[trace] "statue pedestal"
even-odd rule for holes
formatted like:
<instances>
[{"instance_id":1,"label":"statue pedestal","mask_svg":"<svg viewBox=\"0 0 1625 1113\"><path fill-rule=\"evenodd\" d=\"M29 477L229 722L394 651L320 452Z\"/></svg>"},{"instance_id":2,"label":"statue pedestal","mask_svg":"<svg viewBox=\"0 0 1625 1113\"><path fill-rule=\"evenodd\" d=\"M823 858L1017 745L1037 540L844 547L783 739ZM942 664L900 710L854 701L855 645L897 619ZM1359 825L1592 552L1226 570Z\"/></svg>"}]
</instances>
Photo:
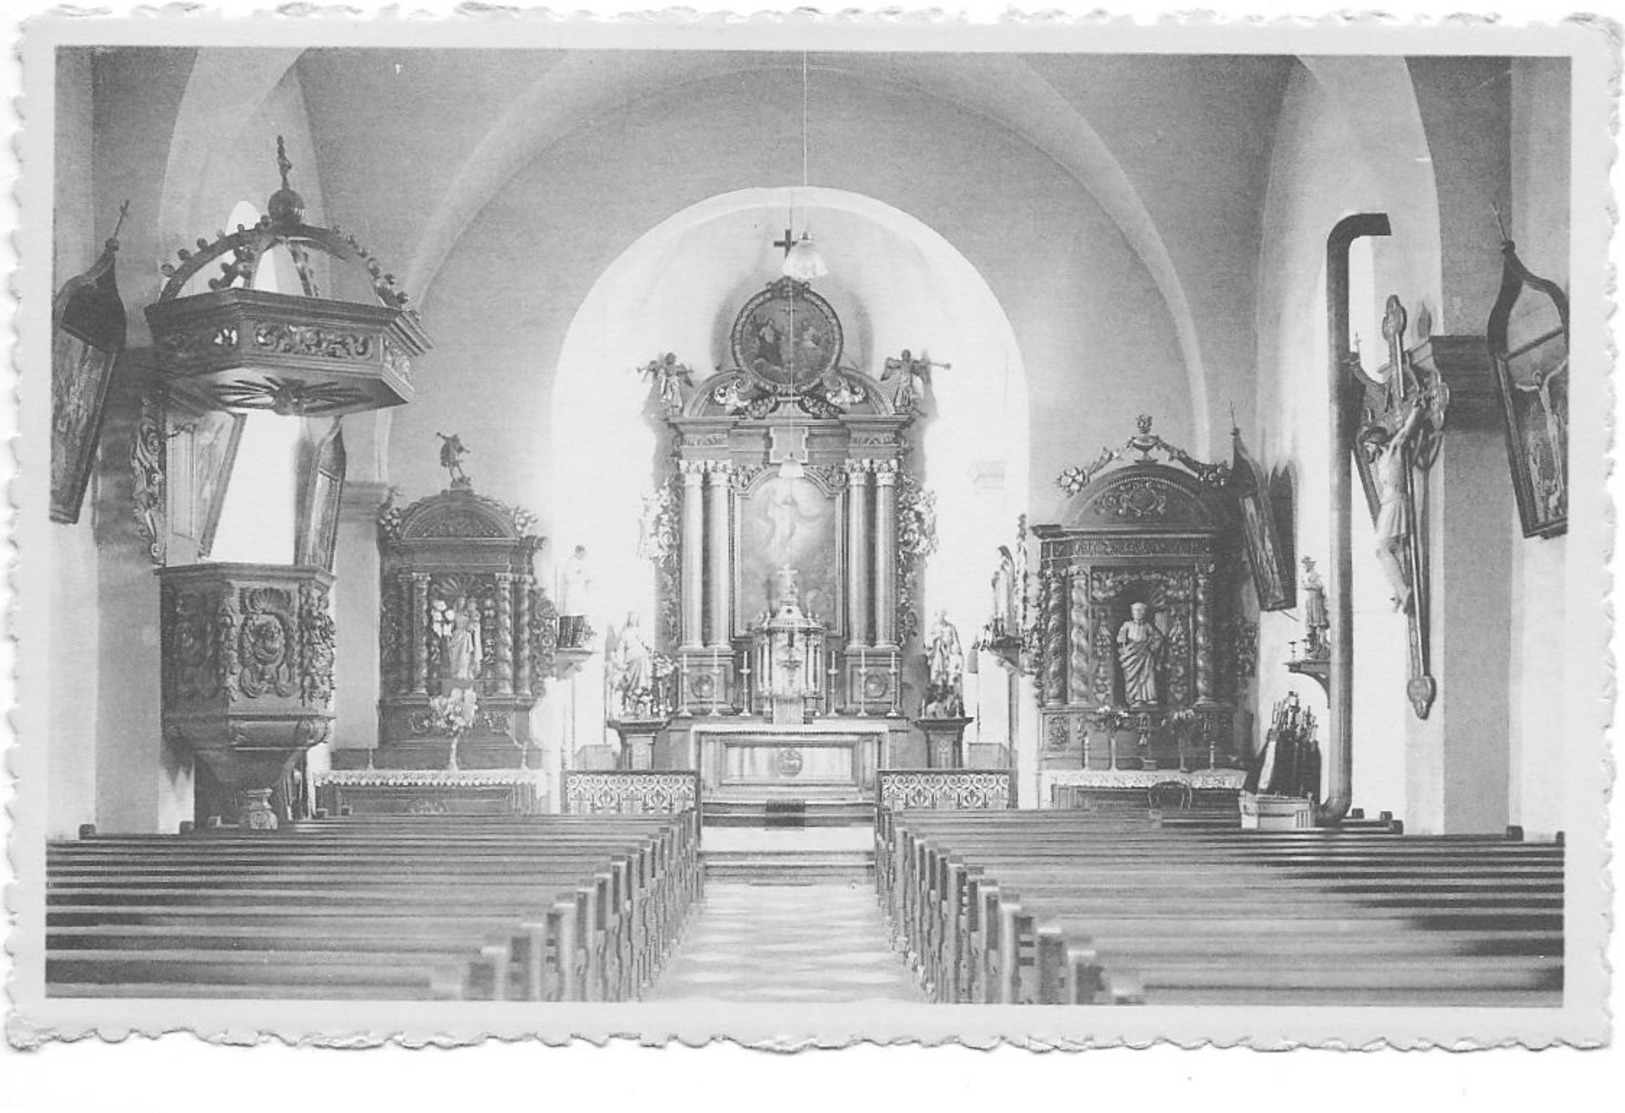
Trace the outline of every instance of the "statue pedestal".
<instances>
[{"instance_id":1,"label":"statue pedestal","mask_svg":"<svg viewBox=\"0 0 1625 1113\"><path fill-rule=\"evenodd\" d=\"M621 769L644 770L652 769L655 737L666 727L666 719L638 719L634 720L612 720L609 724L620 737L622 745L618 765Z\"/></svg>"},{"instance_id":2,"label":"statue pedestal","mask_svg":"<svg viewBox=\"0 0 1625 1113\"><path fill-rule=\"evenodd\" d=\"M926 736L927 767L934 769L956 769L964 767L962 739L965 728L972 720L967 717L948 718L921 718L914 722Z\"/></svg>"}]
</instances>

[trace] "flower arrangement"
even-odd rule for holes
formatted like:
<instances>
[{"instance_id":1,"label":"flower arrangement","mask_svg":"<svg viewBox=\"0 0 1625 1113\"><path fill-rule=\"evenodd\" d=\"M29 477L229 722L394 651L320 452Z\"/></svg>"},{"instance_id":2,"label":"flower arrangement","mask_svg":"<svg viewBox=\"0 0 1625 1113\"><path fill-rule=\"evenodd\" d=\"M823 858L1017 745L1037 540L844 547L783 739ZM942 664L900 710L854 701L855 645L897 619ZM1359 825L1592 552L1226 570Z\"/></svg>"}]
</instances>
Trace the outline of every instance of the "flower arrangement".
<instances>
[{"instance_id":1,"label":"flower arrangement","mask_svg":"<svg viewBox=\"0 0 1625 1113\"><path fill-rule=\"evenodd\" d=\"M436 731L452 735L464 733L473 728L478 718L478 699L476 691L471 687L463 687L448 694L432 697L429 704L432 726Z\"/></svg>"},{"instance_id":2,"label":"flower arrangement","mask_svg":"<svg viewBox=\"0 0 1625 1113\"><path fill-rule=\"evenodd\" d=\"M471 687L456 688L450 693L432 697L429 703L430 725L436 732L448 735L452 741L447 768L454 770L458 767L458 747L463 735L474 727L478 719L478 698L475 689Z\"/></svg>"},{"instance_id":3,"label":"flower arrangement","mask_svg":"<svg viewBox=\"0 0 1625 1113\"><path fill-rule=\"evenodd\" d=\"M430 624L433 634L438 638L444 638L450 635L453 629L455 616L455 609L450 602L442 598L435 598L430 605Z\"/></svg>"}]
</instances>

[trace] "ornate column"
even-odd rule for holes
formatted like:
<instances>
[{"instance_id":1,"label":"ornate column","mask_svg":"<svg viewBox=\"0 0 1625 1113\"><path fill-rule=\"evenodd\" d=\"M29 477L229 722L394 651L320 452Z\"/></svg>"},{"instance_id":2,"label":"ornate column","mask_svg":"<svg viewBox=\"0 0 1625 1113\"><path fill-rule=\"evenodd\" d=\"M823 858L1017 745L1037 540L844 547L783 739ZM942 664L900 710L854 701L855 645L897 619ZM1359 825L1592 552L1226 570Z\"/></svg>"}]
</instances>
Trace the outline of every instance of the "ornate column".
<instances>
[{"instance_id":1,"label":"ornate column","mask_svg":"<svg viewBox=\"0 0 1625 1113\"><path fill-rule=\"evenodd\" d=\"M870 461L849 459L845 463L848 481L847 565L848 569L847 606L848 645L873 645L869 631L868 586L868 494Z\"/></svg>"},{"instance_id":2,"label":"ornate column","mask_svg":"<svg viewBox=\"0 0 1625 1113\"><path fill-rule=\"evenodd\" d=\"M416 655L414 648L415 625L413 607L414 589L412 572L400 571L394 578L395 599L394 610L395 635L392 690L390 694L405 695L413 692L414 686Z\"/></svg>"},{"instance_id":3,"label":"ornate column","mask_svg":"<svg viewBox=\"0 0 1625 1113\"><path fill-rule=\"evenodd\" d=\"M707 471L706 519L710 554L708 596L711 634L709 644L715 648L727 648L731 643L731 616L730 612L731 558L729 501L732 466L728 461L710 461Z\"/></svg>"},{"instance_id":4,"label":"ornate column","mask_svg":"<svg viewBox=\"0 0 1625 1113\"><path fill-rule=\"evenodd\" d=\"M875 593L874 597L875 643L878 647L896 648L896 535L897 531L896 508L896 487L898 460L892 459L878 462L875 467Z\"/></svg>"},{"instance_id":5,"label":"ornate column","mask_svg":"<svg viewBox=\"0 0 1625 1113\"><path fill-rule=\"evenodd\" d=\"M531 596L534 586L534 577L527 573L519 577L516 603L517 611L516 623L518 633L514 674L514 689L523 696L532 694L532 665L530 647Z\"/></svg>"},{"instance_id":6,"label":"ornate column","mask_svg":"<svg viewBox=\"0 0 1625 1113\"><path fill-rule=\"evenodd\" d=\"M1066 658L1067 636L1066 624L1067 582L1064 574L1056 570L1047 570L1043 575L1043 684L1039 694L1043 705L1050 706L1064 704L1066 696Z\"/></svg>"},{"instance_id":7,"label":"ornate column","mask_svg":"<svg viewBox=\"0 0 1625 1113\"><path fill-rule=\"evenodd\" d=\"M682 621L681 642L684 649L703 648L703 523L702 486L704 475L703 461L685 461L679 463L683 486L681 533L681 577Z\"/></svg>"},{"instance_id":8,"label":"ornate column","mask_svg":"<svg viewBox=\"0 0 1625 1113\"><path fill-rule=\"evenodd\" d=\"M1195 575L1194 625L1196 689L1198 703L1213 703L1216 698L1212 611L1213 601L1212 583L1213 577L1213 565L1204 563L1198 564Z\"/></svg>"},{"instance_id":9,"label":"ornate column","mask_svg":"<svg viewBox=\"0 0 1625 1113\"><path fill-rule=\"evenodd\" d=\"M496 643L495 654L497 695L512 695L514 690L513 618L514 596L513 588L514 574L506 572L497 572L495 576L497 601L496 614Z\"/></svg>"},{"instance_id":10,"label":"ornate column","mask_svg":"<svg viewBox=\"0 0 1625 1113\"><path fill-rule=\"evenodd\" d=\"M428 662L427 655L428 586L430 577L426 572L411 573L412 588L409 624L412 640L411 658L412 662L412 693L420 695L427 693Z\"/></svg>"}]
</instances>

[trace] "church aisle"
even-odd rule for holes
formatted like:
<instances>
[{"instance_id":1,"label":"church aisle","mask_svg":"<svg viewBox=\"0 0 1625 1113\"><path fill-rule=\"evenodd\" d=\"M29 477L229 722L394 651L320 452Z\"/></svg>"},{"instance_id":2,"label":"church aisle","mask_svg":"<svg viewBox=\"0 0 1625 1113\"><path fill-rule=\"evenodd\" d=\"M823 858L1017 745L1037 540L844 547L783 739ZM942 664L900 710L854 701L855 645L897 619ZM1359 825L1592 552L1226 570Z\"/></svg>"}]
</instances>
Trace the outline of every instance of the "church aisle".
<instances>
[{"instance_id":1,"label":"church aisle","mask_svg":"<svg viewBox=\"0 0 1625 1113\"><path fill-rule=\"evenodd\" d=\"M715 881L707 885L704 900L686 931L682 943L646 999L650 1001L705 1000L754 1003L811 1002L845 1003L869 1000L920 1002L926 1000L898 954L889 949L887 929L872 886L861 884L761 885Z\"/></svg>"}]
</instances>

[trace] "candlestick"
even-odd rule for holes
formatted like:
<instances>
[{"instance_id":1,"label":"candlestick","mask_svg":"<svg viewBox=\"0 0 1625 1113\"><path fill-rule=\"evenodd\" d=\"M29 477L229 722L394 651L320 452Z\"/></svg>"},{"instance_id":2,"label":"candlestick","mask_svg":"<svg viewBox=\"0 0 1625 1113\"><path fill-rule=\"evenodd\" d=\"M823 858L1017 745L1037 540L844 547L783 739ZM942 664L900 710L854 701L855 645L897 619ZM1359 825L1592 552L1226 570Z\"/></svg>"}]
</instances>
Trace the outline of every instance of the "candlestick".
<instances>
[{"instance_id":1,"label":"candlestick","mask_svg":"<svg viewBox=\"0 0 1625 1113\"><path fill-rule=\"evenodd\" d=\"M895 716L900 715L900 695L898 658L894 655L891 659L890 675L892 698L892 705L890 715Z\"/></svg>"},{"instance_id":2,"label":"candlestick","mask_svg":"<svg viewBox=\"0 0 1625 1113\"><path fill-rule=\"evenodd\" d=\"M711 672L712 676L711 704L710 715L715 718L719 713L718 708L718 688L721 682L720 665L720 652L718 648L713 647L712 655L713 659Z\"/></svg>"},{"instance_id":3,"label":"candlestick","mask_svg":"<svg viewBox=\"0 0 1625 1113\"><path fill-rule=\"evenodd\" d=\"M856 678L857 687L858 717L867 717L866 698L866 649L860 644L860 667Z\"/></svg>"}]
</instances>

